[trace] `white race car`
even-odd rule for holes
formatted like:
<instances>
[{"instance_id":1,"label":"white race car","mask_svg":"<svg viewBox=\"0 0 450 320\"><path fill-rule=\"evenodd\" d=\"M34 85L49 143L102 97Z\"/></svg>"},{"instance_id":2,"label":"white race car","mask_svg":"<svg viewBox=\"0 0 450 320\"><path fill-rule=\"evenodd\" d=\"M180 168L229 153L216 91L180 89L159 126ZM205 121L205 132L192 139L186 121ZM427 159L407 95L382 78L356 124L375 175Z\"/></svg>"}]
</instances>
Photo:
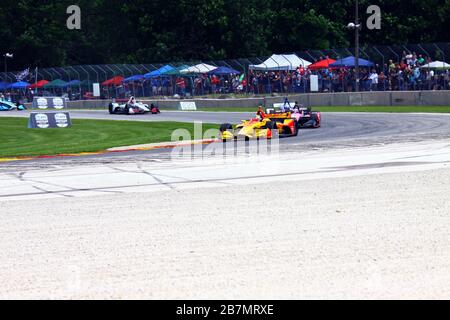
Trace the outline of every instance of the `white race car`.
<instances>
[{"instance_id":1,"label":"white race car","mask_svg":"<svg viewBox=\"0 0 450 320\"><path fill-rule=\"evenodd\" d=\"M129 115L136 114L144 114L150 112L150 109L148 105L143 103L139 101L134 102L136 103L129 103L121 104L114 102L110 103L109 106L109 113L112 114L125 114Z\"/></svg>"}]
</instances>

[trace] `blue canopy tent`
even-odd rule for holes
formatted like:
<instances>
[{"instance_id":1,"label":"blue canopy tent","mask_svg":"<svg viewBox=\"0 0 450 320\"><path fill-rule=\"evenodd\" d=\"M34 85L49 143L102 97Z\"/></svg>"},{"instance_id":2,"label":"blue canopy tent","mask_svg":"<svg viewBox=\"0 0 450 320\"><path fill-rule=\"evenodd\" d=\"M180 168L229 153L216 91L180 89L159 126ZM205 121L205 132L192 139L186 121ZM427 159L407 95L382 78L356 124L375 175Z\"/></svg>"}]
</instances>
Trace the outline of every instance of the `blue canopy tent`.
<instances>
[{"instance_id":1,"label":"blue canopy tent","mask_svg":"<svg viewBox=\"0 0 450 320\"><path fill-rule=\"evenodd\" d=\"M216 69L209 72L207 73L210 75L227 75L236 74L240 74L242 73L238 71L231 68L225 67L226 66L221 66Z\"/></svg>"},{"instance_id":2,"label":"blue canopy tent","mask_svg":"<svg viewBox=\"0 0 450 320\"><path fill-rule=\"evenodd\" d=\"M30 83L21 81L14 83L10 85L10 88L15 89L26 89L29 85L30 87Z\"/></svg>"},{"instance_id":3,"label":"blue canopy tent","mask_svg":"<svg viewBox=\"0 0 450 320\"><path fill-rule=\"evenodd\" d=\"M339 59L335 62L329 65L330 68L337 67L355 67L355 58L354 56L350 56L345 58ZM359 64L359 67L373 67L374 63L370 61L363 59L359 58L358 60Z\"/></svg>"},{"instance_id":4,"label":"blue canopy tent","mask_svg":"<svg viewBox=\"0 0 450 320\"><path fill-rule=\"evenodd\" d=\"M174 68L171 70L163 72L162 75L169 76L182 76L186 74L182 74L180 71L184 69L189 68L189 66L187 65L181 65L181 66Z\"/></svg>"},{"instance_id":5,"label":"blue canopy tent","mask_svg":"<svg viewBox=\"0 0 450 320\"><path fill-rule=\"evenodd\" d=\"M132 83L133 89L133 94L136 95L135 92L135 88L134 83L136 82L140 82L144 80L146 80L145 79L144 75L135 75L124 79L123 82L124 83ZM142 83L142 93L144 97L144 87Z\"/></svg>"},{"instance_id":6,"label":"blue canopy tent","mask_svg":"<svg viewBox=\"0 0 450 320\"><path fill-rule=\"evenodd\" d=\"M72 80L66 83L67 93L72 94L74 94L73 91L77 92L78 90L78 95L79 94L81 98L82 92L81 85L81 81L79 80Z\"/></svg>"},{"instance_id":7,"label":"blue canopy tent","mask_svg":"<svg viewBox=\"0 0 450 320\"><path fill-rule=\"evenodd\" d=\"M166 65L158 69L144 75L145 78L148 79L154 77L158 77L164 75L164 73L174 70L175 70L175 68L169 65Z\"/></svg>"},{"instance_id":8,"label":"blue canopy tent","mask_svg":"<svg viewBox=\"0 0 450 320\"><path fill-rule=\"evenodd\" d=\"M68 88L69 87L79 87L81 85L81 81L79 80L73 80L71 81L66 84Z\"/></svg>"},{"instance_id":9,"label":"blue canopy tent","mask_svg":"<svg viewBox=\"0 0 450 320\"><path fill-rule=\"evenodd\" d=\"M6 82L0 82L0 90L6 90L10 87L10 83Z\"/></svg>"},{"instance_id":10,"label":"blue canopy tent","mask_svg":"<svg viewBox=\"0 0 450 320\"><path fill-rule=\"evenodd\" d=\"M124 79L123 82L124 83L139 81L145 80L144 79L144 75L135 75Z\"/></svg>"}]
</instances>

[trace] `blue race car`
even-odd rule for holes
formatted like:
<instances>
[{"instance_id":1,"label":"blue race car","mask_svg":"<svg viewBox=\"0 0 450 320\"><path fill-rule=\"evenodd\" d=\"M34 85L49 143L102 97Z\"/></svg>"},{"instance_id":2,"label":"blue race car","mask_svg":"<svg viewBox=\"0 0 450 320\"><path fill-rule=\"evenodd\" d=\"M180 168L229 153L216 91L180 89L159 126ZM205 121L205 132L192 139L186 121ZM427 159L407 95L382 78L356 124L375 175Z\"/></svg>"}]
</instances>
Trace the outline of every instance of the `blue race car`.
<instances>
[{"instance_id":1,"label":"blue race car","mask_svg":"<svg viewBox=\"0 0 450 320\"><path fill-rule=\"evenodd\" d=\"M21 111L22 110L26 110L26 107L22 104L17 104L7 101L0 101L0 111L6 111L17 110Z\"/></svg>"}]
</instances>

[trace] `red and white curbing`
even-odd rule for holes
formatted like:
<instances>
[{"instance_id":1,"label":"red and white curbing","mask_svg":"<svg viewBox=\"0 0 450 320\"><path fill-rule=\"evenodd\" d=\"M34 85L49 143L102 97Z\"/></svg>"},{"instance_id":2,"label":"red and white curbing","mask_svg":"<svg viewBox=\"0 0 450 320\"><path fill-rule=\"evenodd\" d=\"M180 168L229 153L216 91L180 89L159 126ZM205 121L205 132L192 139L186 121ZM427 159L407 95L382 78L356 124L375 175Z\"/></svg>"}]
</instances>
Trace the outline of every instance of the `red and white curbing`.
<instances>
[{"instance_id":1,"label":"red and white curbing","mask_svg":"<svg viewBox=\"0 0 450 320\"><path fill-rule=\"evenodd\" d=\"M107 152L122 152L140 150L144 150L163 149L167 148L167 149L185 146L191 145L202 144L209 144L222 141L218 139L201 139L199 140L185 140L168 142L156 143L145 144L129 146L116 147L107 149Z\"/></svg>"}]
</instances>

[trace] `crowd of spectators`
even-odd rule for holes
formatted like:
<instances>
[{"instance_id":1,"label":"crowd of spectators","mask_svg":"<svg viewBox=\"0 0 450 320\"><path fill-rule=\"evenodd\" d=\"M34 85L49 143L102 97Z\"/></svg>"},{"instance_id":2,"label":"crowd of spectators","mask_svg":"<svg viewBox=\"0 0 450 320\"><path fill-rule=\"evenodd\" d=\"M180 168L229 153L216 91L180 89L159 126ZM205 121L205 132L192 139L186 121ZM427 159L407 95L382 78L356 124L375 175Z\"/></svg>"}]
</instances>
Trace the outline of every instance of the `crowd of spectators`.
<instances>
[{"instance_id":1,"label":"crowd of spectators","mask_svg":"<svg viewBox=\"0 0 450 320\"><path fill-rule=\"evenodd\" d=\"M312 75L317 75L319 92L354 92L356 84L356 74L354 68L332 68L313 70L300 66L294 71L262 71L248 70L247 75L212 75L202 74L186 76L166 76L156 77L142 82L128 83L115 87L103 87L102 98L118 98L130 96L199 96L227 94L231 93L240 94L305 93L310 92L311 85L310 80ZM432 60L420 54L404 52L400 62L389 61L383 64L376 64L372 67L360 67L359 72L360 91L450 90L450 70L421 68ZM23 98L30 101L35 93L28 89L23 92L5 92L16 100ZM59 92L75 99L89 97L86 92ZM329 57L321 57L318 61Z\"/></svg>"},{"instance_id":2,"label":"crowd of spectators","mask_svg":"<svg viewBox=\"0 0 450 320\"><path fill-rule=\"evenodd\" d=\"M246 79L238 75L227 75L221 76L213 75L200 74L193 76L185 76L165 77L167 76L156 77L144 82L127 83L117 87L103 87L103 96L125 97L129 95L142 96L171 96L175 95L184 96L198 96L215 94L243 93L246 86Z\"/></svg>"},{"instance_id":3,"label":"crowd of spectators","mask_svg":"<svg viewBox=\"0 0 450 320\"><path fill-rule=\"evenodd\" d=\"M33 100L34 93L33 90L27 89L25 91L21 90L9 90L4 92L0 92L0 101L4 101L18 103L24 103L29 102Z\"/></svg>"},{"instance_id":4,"label":"crowd of spectators","mask_svg":"<svg viewBox=\"0 0 450 320\"><path fill-rule=\"evenodd\" d=\"M446 90L450 89L450 74L449 70L436 71L432 69L420 68L425 64L431 62L431 59L414 53L408 54L405 53L401 61L395 64L392 59L383 65L376 64L371 68L359 68L360 91L429 90ZM280 93L301 93L310 91L310 79L311 75L318 75L319 92L355 92L356 80L355 68L331 68L312 71L306 68L300 67L293 71L275 71L263 72L259 71L255 72L250 69L249 76L249 86L248 91L255 94L279 92Z\"/></svg>"},{"instance_id":5,"label":"crowd of spectators","mask_svg":"<svg viewBox=\"0 0 450 320\"><path fill-rule=\"evenodd\" d=\"M164 77L151 80L151 95L160 95L169 96L176 94L181 96L190 95L197 96L213 94L243 93L258 94L285 93L299 93L310 92L310 81L311 75L318 75L319 92L354 92L356 84L356 74L354 68L330 68L313 71L301 66L293 71L260 71L248 70L248 74L243 77L239 75L198 75L194 77L177 77L173 80ZM421 68L425 64L431 62L431 59L420 54L404 52L401 62L390 60L386 63L369 68L363 67L359 69L360 91L394 91L417 90L450 90L450 70L437 70ZM329 57L321 57L319 61Z\"/></svg>"}]
</instances>

